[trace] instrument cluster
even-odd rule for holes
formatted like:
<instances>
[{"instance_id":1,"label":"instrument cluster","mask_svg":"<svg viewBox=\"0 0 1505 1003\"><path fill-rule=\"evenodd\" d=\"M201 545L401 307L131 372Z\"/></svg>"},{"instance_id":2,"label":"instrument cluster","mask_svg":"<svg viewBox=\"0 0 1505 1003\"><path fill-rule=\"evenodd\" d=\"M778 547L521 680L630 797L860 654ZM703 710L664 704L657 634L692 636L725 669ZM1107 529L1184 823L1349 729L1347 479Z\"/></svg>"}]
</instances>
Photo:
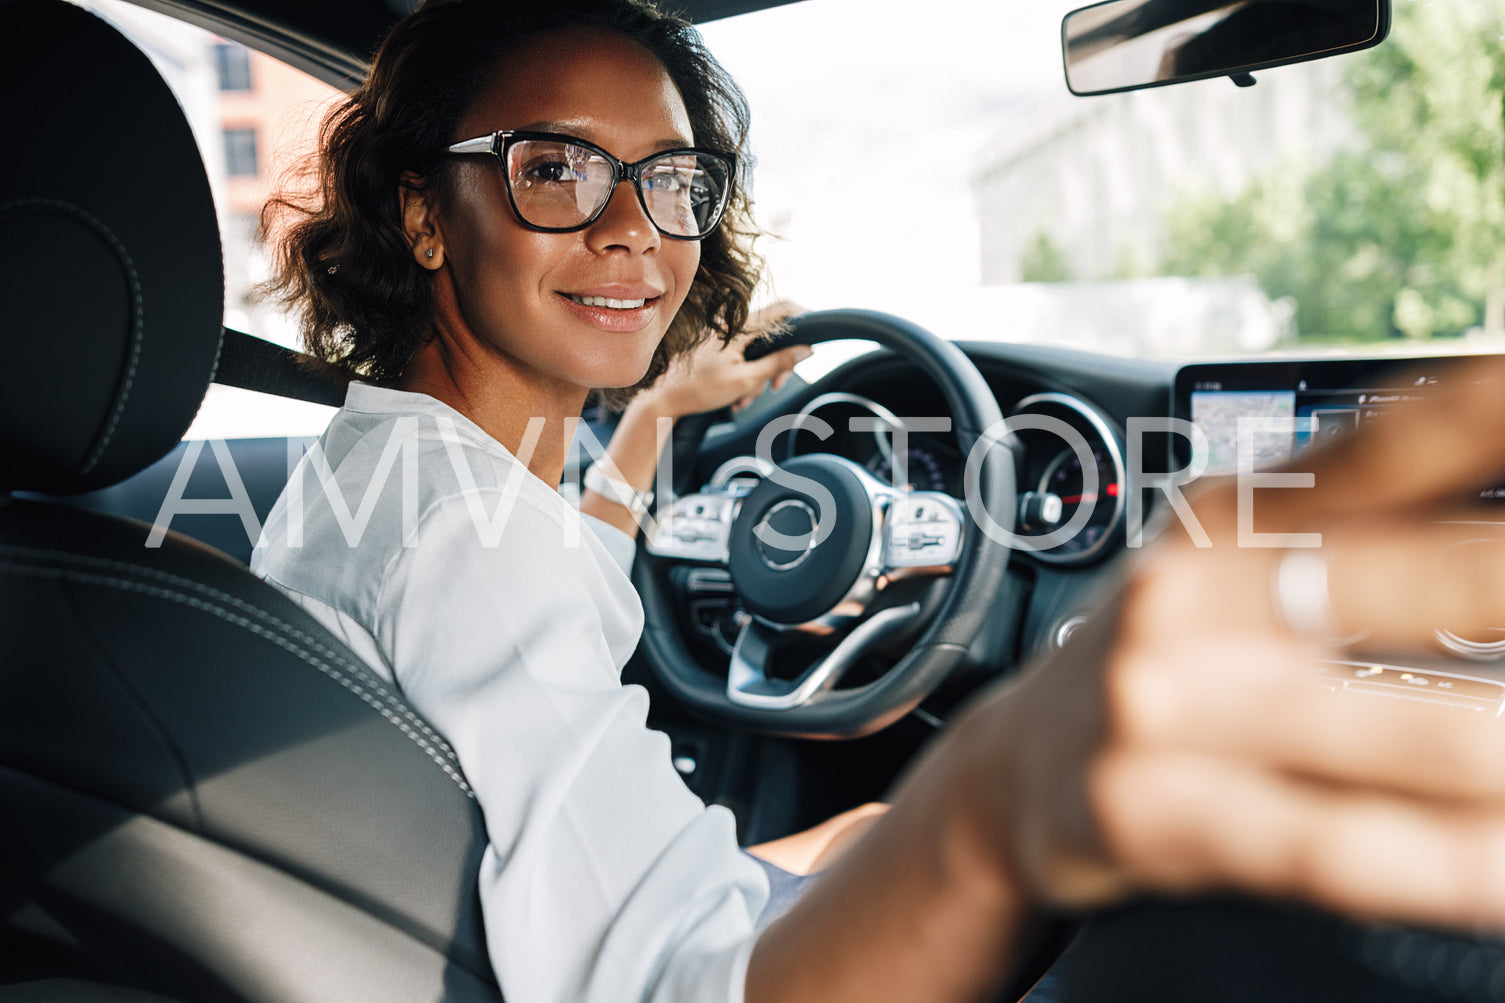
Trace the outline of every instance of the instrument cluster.
<instances>
[{"instance_id":1,"label":"instrument cluster","mask_svg":"<svg viewBox=\"0 0 1505 1003\"><path fill-rule=\"evenodd\" d=\"M1107 554L1122 537L1129 491L1126 482L1123 435L1114 420L1089 403L1073 395L1049 392L1029 395L1017 403L994 441L1012 446L1018 478L1018 508L1012 529L1015 549L1043 562L1060 565L1087 565ZM795 416L775 459L815 452L835 453L856 462L879 480L900 489L946 493L966 504L966 458L944 419L901 417L886 405L855 393L827 393L815 398Z\"/></svg>"}]
</instances>

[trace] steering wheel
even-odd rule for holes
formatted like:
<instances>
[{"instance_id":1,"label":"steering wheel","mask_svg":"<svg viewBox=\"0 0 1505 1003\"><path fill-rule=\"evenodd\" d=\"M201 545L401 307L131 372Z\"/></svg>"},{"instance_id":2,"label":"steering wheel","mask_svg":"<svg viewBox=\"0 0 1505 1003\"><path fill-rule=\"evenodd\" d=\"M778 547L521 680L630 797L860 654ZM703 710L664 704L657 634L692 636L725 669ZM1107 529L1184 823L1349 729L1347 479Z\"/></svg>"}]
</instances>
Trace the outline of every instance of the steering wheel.
<instances>
[{"instance_id":1,"label":"steering wheel","mask_svg":"<svg viewBox=\"0 0 1505 1003\"><path fill-rule=\"evenodd\" d=\"M701 716L739 728L813 738L853 738L881 729L915 708L957 665L996 608L1010 552L1006 542L1017 507L1013 447L996 400L980 373L959 348L909 322L877 312L838 309L795 317L778 346L846 339L870 340L896 352L939 385L951 414L951 431L967 463L967 509L948 494L895 489L843 457L820 453L801 455L780 463L748 464L754 478L736 478L681 498L659 513L659 523L633 573L645 611L644 642L650 664L668 691ZM725 567L747 612L725 676L707 671L686 646L667 581L667 568L675 563ZM935 613L903 656L877 679L848 689L836 686L844 672L873 648L915 629L931 607ZM774 669L779 653L817 636L836 646L789 679ZM895 602L893 583L917 578L946 580L935 603ZM991 521L990 533L976 520L980 511Z\"/></svg>"}]
</instances>

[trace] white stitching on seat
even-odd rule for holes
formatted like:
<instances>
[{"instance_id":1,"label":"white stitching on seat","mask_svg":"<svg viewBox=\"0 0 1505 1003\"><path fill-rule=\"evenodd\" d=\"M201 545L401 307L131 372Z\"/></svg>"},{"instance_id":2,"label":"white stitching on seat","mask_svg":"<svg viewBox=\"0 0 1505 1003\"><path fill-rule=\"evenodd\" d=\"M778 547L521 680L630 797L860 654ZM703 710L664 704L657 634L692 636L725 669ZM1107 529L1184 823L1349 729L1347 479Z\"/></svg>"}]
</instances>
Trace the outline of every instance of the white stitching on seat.
<instances>
[{"instance_id":1,"label":"white stitching on seat","mask_svg":"<svg viewBox=\"0 0 1505 1003\"><path fill-rule=\"evenodd\" d=\"M13 200L0 206L0 216L24 207L44 207L63 210L78 216L95 227L116 252L128 275L134 307L130 354L125 377L101 437L76 475L81 476L88 474L100 461L111 439L132 389L144 337L143 298L139 278L129 253L110 228L91 213L72 203L50 198L27 198Z\"/></svg>"},{"instance_id":2,"label":"white stitching on seat","mask_svg":"<svg viewBox=\"0 0 1505 1003\"><path fill-rule=\"evenodd\" d=\"M171 589L93 573L24 565L0 560L0 570L13 570L19 573L116 588L177 602L210 614L271 641L311 665L358 697L417 745L470 797L475 797L468 783L449 761L454 759L453 751L437 749L360 683L330 663L307 654L292 640L237 614L231 613L204 600ZM287 633L297 635L299 631L272 618Z\"/></svg>"},{"instance_id":3,"label":"white stitching on seat","mask_svg":"<svg viewBox=\"0 0 1505 1003\"><path fill-rule=\"evenodd\" d=\"M302 632L274 616L218 591L187 581L182 582L207 595L217 596L270 621L277 629L270 629L200 598L167 588L82 571L23 564L17 561L0 560L0 569L38 577L53 578L120 589L174 601L210 614L274 643L314 667L358 697L422 749L469 798L475 798L473 790L455 765L458 761L449 745L383 688L371 685L371 680L355 679L339 666L313 656L305 647L329 648L314 643ZM159 578L176 578L118 562L57 552L5 546L0 551L24 556L45 557L78 563L93 563ZM438 748L393 710L393 704L436 741ZM379 691L385 702L368 692L368 686ZM291 637L279 636L278 630Z\"/></svg>"},{"instance_id":4,"label":"white stitching on seat","mask_svg":"<svg viewBox=\"0 0 1505 1003\"><path fill-rule=\"evenodd\" d=\"M213 600L236 608L243 614L261 619L290 634L325 658L338 661L348 661L341 657L345 652L332 648L318 639L268 612L240 598L190 579L134 564L67 552L5 545L0 547L0 553L7 552L34 559L59 559L81 566L90 566L155 579L170 585L197 592ZM359 659L349 658L346 671L353 666L356 674L362 676L366 685L381 697L414 728L429 738L454 763L458 765L458 757L443 738L399 697L389 690L383 680Z\"/></svg>"}]
</instances>

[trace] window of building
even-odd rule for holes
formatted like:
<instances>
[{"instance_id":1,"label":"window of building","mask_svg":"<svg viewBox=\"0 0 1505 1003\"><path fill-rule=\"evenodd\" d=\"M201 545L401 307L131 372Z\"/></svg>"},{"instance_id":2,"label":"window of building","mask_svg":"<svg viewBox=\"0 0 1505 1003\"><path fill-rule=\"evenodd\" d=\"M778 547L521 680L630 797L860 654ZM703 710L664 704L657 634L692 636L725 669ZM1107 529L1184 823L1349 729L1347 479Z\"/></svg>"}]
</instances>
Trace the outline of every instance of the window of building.
<instances>
[{"instance_id":1,"label":"window of building","mask_svg":"<svg viewBox=\"0 0 1505 1003\"><path fill-rule=\"evenodd\" d=\"M225 151L226 172L229 177L256 177L259 173L256 129L252 128L226 128L223 132Z\"/></svg>"},{"instance_id":2,"label":"window of building","mask_svg":"<svg viewBox=\"0 0 1505 1003\"><path fill-rule=\"evenodd\" d=\"M217 75L219 91L250 91L252 87L249 53L244 46L226 43L219 43L214 46L214 59Z\"/></svg>"}]
</instances>

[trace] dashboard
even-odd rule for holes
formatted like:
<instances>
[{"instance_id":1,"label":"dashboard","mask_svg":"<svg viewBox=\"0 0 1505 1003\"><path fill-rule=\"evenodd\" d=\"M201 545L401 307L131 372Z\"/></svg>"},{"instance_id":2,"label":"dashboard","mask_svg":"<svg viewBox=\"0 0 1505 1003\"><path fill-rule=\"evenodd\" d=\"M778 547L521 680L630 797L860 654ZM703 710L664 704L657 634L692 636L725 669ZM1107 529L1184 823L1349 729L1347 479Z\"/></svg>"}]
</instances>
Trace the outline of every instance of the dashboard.
<instances>
[{"instance_id":1,"label":"dashboard","mask_svg":"<svg viewBox=\"0 0 1505 1003\"><path fill-rule=\"evenodd\" d=\"M1006 419L1015 466L1018 510L1014 515L1010 587L1023 597L1021 623L1007 650L978 650L976 663L1014 663L1065 641L1090 609L1093 588L1165 505L1167 485L1176 490L1194 479L1280 463L1312 445L1342 436L1407 401L1446 385L1449 359L1333 359L1236 361L1187 364L1111 358L1047 346L973 342L960 345L982 374ZM777 464L802 455L835 454L895 490L966 500L967 456L947 423L949 412L939 387L891 352L876 351L850 361L809 385L798 381L706 435L695 461L695 485L703 484L728 464L750 483L759 475L755 455ZM698 609L700 634L729 652L739 620L734 598L723 594L708 604L704 595L687 598ZM1481 499L1505 500L1505 485L1481 488ZM708 570L694 579L724 592L726 584ZM1502 647L1487 657L1505 657Z\"/></svg>"}]
</instances>

